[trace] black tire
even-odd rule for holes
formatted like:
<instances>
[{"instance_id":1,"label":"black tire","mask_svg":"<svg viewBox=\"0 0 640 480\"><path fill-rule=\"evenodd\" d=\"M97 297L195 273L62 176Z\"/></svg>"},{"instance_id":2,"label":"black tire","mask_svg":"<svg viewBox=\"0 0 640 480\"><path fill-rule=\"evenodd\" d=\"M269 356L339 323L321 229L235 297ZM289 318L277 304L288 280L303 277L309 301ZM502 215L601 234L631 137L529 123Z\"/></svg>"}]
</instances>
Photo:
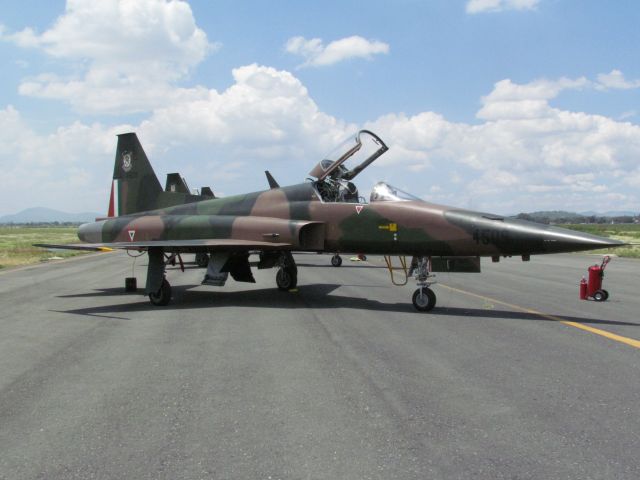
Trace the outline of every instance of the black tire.
<instances>
[{"instance_id":1,"label":"black tire","mask_svg":"<svg viewBox=\"0 0 640 480\"><path fill-rule=\"evenodd\" d=\"M195 257L195 261L199 268L206 268L208 265L209 261L209 257L207 253L196 253Z\"/></svg>"},{"instance_id":2,"label":"black tire","mask_svg":"<svg viewBox=\"0 0 640 480\"><path fill-rule=\"evenodd\" d=\"M600 302L605 301L608 297L608 296L604 290L599 290L594 293L593 297L595 301Z\"/></svg>"},{"instance_id":3,"label":"black tire","mask_svg":"<svg viewBox=\"0 0 640 480\"><path fill-rule=\"evenodd\" d=\"M172 293L171 287L168 281L164 279L160 288L157 293L149 293L149 298L152 304L156 306L164 306L168 305L171 299Z\"/></svg>"},{"instance_id":4,"label":"black tire","mask_svg":"<svg viewBox=\"0 0 640 480\"><path fill-rule=\"evenodd\" d=\"M366 261L367 259L366 255L360 255L360 260L362 261Z\"/></svg>"},{"instance_id":5,"label":"black tire","mask_svg":"<svg viewBox=\"0 0 640 480\"><path fill-rule=\"evenodd\" d=\"M603 292L605 296L603 301L604 301L608 300L609 296L609 292L608 291L603 289L602 292Z\"/></svg>"},{"instance_id":6,"label":"black tire","mask_svg":"<svg viewBox=\"0 0 640 480\"><path fill-rule=\"evenodd\" d=\"M336 254L331 259L331 264L335 267L340 267L342 264L342 260L341 256Z\"/></svg>"},{"instance_id":7,"label":"black tire","mask_svg":"<svg viewBox=\"0 0 640 480\"><path fill-rule=\"evenodd\" d=\"M286 291L290 290L295 288L297 284L297 273L295 270L288 268L280 268L276 275L276 282L279 290Z\"/></svg>"},{"instance_id":8,"label":"black tire","mask_svg":"<svg viewBox=\"0 0 640 480\"><path fill-rule=\"evenodd\" d=\"M416 309L421 312L426 312L431 311L435 307L436 303L436 295L430 288L426 288L422 289L418 288L414 293L412 299L413 304Z\"/></svg>"}]
</instances>

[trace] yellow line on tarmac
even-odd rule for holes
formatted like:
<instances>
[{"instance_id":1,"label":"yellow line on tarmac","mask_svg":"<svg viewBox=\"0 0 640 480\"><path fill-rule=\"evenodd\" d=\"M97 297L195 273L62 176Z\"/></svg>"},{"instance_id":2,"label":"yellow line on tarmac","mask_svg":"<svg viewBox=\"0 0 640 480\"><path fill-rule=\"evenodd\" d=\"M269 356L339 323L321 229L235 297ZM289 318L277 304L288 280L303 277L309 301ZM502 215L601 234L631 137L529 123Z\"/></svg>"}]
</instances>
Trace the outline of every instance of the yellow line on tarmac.
<instances>
[{"instance_id":1,"label":"yellow line on tarmac","mask_svg":"<svg viewBox=\"0 0 640 480\"><path fill-rule=\"evenodd\" d=\"M636 348L640 349L640 341L635 339L630 338L619 335L603 330L585 325L577 322L566 320L560 317L543 313L536 310L523 307L505 302L489 297L462 290L440 283L438 285L452 291L495 303L528 313L532 314L589 332Z\"/></svg>"}]
</instances>

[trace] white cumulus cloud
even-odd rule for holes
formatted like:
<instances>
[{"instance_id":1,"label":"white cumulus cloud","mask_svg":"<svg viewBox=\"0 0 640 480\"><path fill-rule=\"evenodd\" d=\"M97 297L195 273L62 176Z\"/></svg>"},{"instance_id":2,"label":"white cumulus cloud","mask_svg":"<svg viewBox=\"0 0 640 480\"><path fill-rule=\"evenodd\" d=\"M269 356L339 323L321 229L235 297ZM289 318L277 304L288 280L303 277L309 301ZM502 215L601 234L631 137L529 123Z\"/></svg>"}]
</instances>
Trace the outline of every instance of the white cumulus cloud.
<instances>
[{"instance_id":1,"label":"white cumulus cloud","mask_svg":"<svg viewBox=\"0 0 640 480\"><path fill-rule=\"evenodd\" d=\"M476 117L483 121L476 125L454 122L432 112L425 112L409 117L402 114L388 114L366 125L384 138L391 148L388 157L380 162L398 170L420 171L419 166L425 165L424 178L431 182L438 178L450 184L445 193L432 196L432 200L507 213L530 209L563 208L576 210L595 209L594 202L608 205L605 209L638 208L639 196L627 187L632 182L626 173L637 171L637 160L640 156L640 126L619 122L604 116L555 108L549 103L563 90L594 86L585 78L571 79L562 78L557 80L538 80L519 85L508 79L497 82L492 92L482 98L483 104ZM615 204L612 192L618 193Z\"/></svg>"},{"instance_id":2,"label":"white cumulus cloud","mask_svg":"<svg viewBox=\"0 0 640 480\"><path fill-rule=\"evenodd\" d=\"M176 83L218 46L209 42L205 33L196 25L190 6L185 2L177 0L102 0L98 2L90 0L67 0L65 13L58 18L51 28L38 35L31 27L12 34L4 33L1 37L23 47L40 49L53 58L68 62L80 73L69 77L46 73L24 80L18 90L24 95L67 100L79 110L95 113L125 113L149 110L170 100L198 96L204 92L174 88Z\"/></svg>"},{"instance_id":3,"label":"white cumulus cloud","mask_svg":"<svg viewBox=\"0 0 640 480\"><path fill-rule=\"evenodd\" d=\"M488 12L498 12L506 10L534 10L538 5L540 0L469 0L466 5L466 12L470 14L474 14Z\"/></svg>"},{"instance_id":4,"label":"white cumulus cloud","mask_svg":"<svg viewBox=\"0 0 640 480\"><path fill-rule=\"evenodd\" d=\"M539 118L554 115L548 101L554 98L562 91L568 89L578 89L591 86L591 82L584 77L574 79L564 78L552 81L545 79L538 80L525 84L517 84L508 79L501 80L494 85L494 90L488 95L482 98L483 108L477 113L477 117L482 119L519 118Z\"/></svg>"},{"instance_id":5,"label":"white cumulus cloud","mask_svg":"<svg viewBox=\"0 0 640 480\"><path fill-rule=\"evenodd\" d=\"M57 128L50 134L37 134L14 107L8 106L0 111L0 141L3 147L0 157L0 167L3 172L4 186L0 195L3 213L14 213L28 207L39 206L50 206L72 212L90 211L103 202L106 207L106 190L109 186L114 148L114 140L117 129L95 124L88 125L77 122ZM101 201L95 202L98 195Z\"/></svg>"},{"instance_id":6,"label":"white cumulus cloud","mask_svg":"<svg viewBox=\"0 0 640 480\"><path fill-rule=\"evenodd\" d=\"M12 106L0 111L0 165L7 181L0 198L5 213L46 202L58 208L100 210L106 206L117 133L136 130L162 183L166 172L180 171L192 186L211 184L216 192L239 193L267 188L261 172L269 168L282 185L302 181L310 168L345 137L359 128L322 111L301 81L290 72L252 63L232 70L233 84L221 91L202 87L198 97L182 97L155 109L137 125L107 126L100 124L73 123L48 134L36 134ZM358 177L356 182L363 196L378 179L388 181L427 200L474 209L507 213L544 209L601 210L637 209L640 201L637 191L640 175L636 161L640 156L640 126L593 114L556 108L551 102L564 90L587 88L594 83L581 79L536 80L522 84L504 78L482 100L477 123L456 122L429 110L410 116L400 113L389 113L362 125L379 134L391 150Z\"/></svg>"},{"instance_id":7,"label":"white cumulus cloud","mask_svg":"<svg viewBox=\"0 0 640 480\"><path fill-rule=\"evenodd\" d=\"M373 55L389 53L389 45L383 42L374 40L368 40L359 36L352 36L331 42L327 45L323 44L321 39L317 38L308 40L303 37L299 36L291 38L286 42L285 47L287 52L304 57L307 61L301 66L313 66L318 67L331 65L346 60L354 58L360 58L371 59Z\"/></svg>"},{"instance_id":8,"label":"white cumulus cloud","mask_svg":"<svg viewBox=\"0 0 640 480\"><path fill-rule=\"evenodd\" d=\"M597 76L598 84L598 88L603 90L610 89L624 89L622 90L640 88L640 79L632 80L627 80L624 75L620 70L615 69L607 74L600 74Z\"/></svg>"}]
</instances>

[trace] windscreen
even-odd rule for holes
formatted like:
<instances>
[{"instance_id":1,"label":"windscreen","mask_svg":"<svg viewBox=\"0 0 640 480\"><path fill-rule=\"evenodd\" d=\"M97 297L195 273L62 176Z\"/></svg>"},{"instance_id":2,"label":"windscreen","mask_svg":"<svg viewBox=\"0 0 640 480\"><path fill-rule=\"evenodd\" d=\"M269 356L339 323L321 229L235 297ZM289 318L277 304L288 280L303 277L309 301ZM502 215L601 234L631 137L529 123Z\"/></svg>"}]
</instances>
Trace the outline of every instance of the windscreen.
<instances>
[{"instance_id":1,"label":"windscreen","mask_svg":"<svg viewBox=\"0 0 640 480\"><path fill-rule=\"evenodd\" d=\"M419 198L400 189L384 182L378 182L373 188L370 197L370 202L383 201L424 201Z\"/></svg>"}]
</instances>

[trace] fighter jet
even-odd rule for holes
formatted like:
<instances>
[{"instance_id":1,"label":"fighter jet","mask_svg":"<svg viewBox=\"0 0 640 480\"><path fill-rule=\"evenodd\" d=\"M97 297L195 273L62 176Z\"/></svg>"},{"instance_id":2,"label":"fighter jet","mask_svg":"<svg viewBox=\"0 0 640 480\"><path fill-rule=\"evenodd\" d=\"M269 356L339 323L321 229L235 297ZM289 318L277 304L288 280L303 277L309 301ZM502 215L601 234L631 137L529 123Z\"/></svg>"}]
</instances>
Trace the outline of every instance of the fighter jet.
<instances>
[{"instance_id":1,"label":"fighter jet","mask_svg":"<svg viewBox=\"0 0 640 480\"><path fill-rule=\"evenodd\" d=\"M424 312L433 310L437 298L432 288L434 272L480 272L480 257L488 257L497 262L501 257L520 256L525 262L531 255L578 251L620 246L623 242L546 225L430 203L383 182L376 184L367 202L352 180L389 149L374 132L362 130L313 167L306 183L282 187L268 174L270 189L263 191L220 198L209 195L191 195L180 175L173 175L163 190L135 133L121 134L118 138L108 217L79 227L78 236L84 242L66 248L135 250L148 253L148 266L145 292L153 305L166 306L173 295L165 274L166 265L177 260L182 265L182 254L195 253L207 268L203 283L222 287L230 276L238 282L255 282L249 260L251 253L259 256L258 269L277 268L276 283L279 290L293 290L297 284L298 272L292 252L334 252L384 255L394 284L403 283L414 277L418 287L411 298L415 309ZM395 268L390 256L401 258Z\"/></svg>"}]
</instances>

